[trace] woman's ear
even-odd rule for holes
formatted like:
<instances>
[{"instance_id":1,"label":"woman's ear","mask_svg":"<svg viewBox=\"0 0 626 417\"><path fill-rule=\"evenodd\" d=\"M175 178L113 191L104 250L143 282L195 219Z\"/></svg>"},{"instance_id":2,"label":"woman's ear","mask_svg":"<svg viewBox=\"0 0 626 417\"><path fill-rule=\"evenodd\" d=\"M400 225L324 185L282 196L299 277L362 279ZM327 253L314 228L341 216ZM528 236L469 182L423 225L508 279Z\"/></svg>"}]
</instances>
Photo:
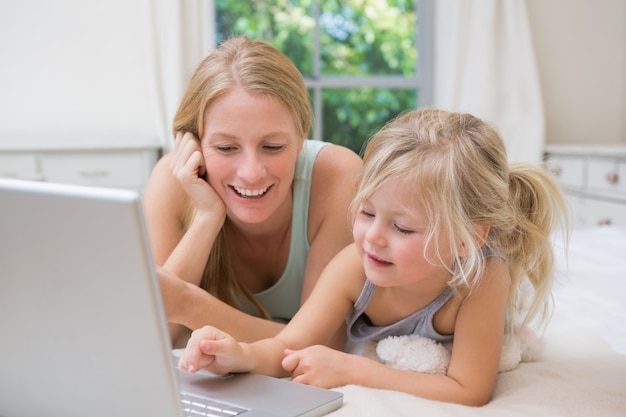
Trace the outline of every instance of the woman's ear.
<instances>
[{"instance_id":1,"label":"woman's ear","mask_svg":"<svg viewBox=\"0 0 626 417\"><path fill-rule=\"evenodd\" d=\"M486 224L480 223L474 223L475 234L475 238L476 244L479 248L483 246L487 239L490 230L490 226ZM467 256L468 252L467 245L462 241L457 245L457 250L460 256Z\"/></svg>"}]
</instances>

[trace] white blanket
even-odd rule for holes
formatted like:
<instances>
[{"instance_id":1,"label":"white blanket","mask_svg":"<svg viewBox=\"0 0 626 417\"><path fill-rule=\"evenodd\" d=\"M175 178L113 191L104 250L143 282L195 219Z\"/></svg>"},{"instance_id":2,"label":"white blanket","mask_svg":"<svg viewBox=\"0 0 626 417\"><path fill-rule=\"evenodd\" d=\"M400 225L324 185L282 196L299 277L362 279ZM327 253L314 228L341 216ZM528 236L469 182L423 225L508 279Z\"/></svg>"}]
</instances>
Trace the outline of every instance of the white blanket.
<instances>
[{"instance_id":1,"label":"white blanket","mask_svg":"<svg viewBox=\"0 0 626 417\"><path fill-rule=\"evenodd\" d=\"M591 228L573 231L567 261L561 251L557 252L557 285L555 289L555 314L544 336L545 346L543 352L535 362L523 363L513 370L498 375L492 399L485 407L476 408L432 401L397 392L372 389L351 385L335 389L344 393L344 406L330 415L334 417L435 416L492 416L496 417L517 416L567 416L626 417L626 230L612 227Z\"/></svg>"}]
</instances>

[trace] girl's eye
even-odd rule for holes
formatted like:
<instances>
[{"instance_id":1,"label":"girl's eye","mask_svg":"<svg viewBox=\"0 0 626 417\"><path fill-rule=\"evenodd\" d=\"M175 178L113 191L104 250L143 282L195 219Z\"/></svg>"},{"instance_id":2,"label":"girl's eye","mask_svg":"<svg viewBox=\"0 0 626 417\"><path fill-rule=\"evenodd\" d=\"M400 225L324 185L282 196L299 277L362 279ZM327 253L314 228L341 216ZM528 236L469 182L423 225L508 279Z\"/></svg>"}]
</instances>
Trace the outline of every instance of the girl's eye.
<instances>
[{"instance_id":1,"label":"girl's eye","mask_svg":"<svg viewBox=\"0 0 626 417\"><path fill-rule=\"evenodd\" d=\"M366 210L361 209L361 215L365 216L366 217L372 217L372 218L374 217L374 213L370 212Z\"/></svg>"},{"instance_id":2,"label":"girl's eye","mask_svg":"<svg viewBox=\"0 0 626 417\"><path fill-rule=\"evenodd\" d=\"M415 231L411 230L401 227L397 225L395 225L393 226L397 229L396 230L403 234L410 234L414 232Z\"/></svg>"}]
</instances>

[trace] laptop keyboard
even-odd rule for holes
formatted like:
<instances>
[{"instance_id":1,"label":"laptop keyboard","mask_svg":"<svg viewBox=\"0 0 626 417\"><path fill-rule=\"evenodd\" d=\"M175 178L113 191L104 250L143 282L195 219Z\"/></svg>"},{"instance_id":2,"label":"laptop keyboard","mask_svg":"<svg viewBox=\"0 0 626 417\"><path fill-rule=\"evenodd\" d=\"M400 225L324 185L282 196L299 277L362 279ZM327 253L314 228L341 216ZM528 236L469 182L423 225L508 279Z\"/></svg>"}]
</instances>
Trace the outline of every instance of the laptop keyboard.
<instances>
[{"instance_id":1,"label":"laptop keyboard","mask_svg":"<svg viewBox=\"0 0 626 417\"><path fill-rule=\"evenodd\" d=\"M219 402L202 397L184 393L181 393L181 400L184 412L186 417L196 417L200 416L213 417L230 417L239 415L249 410L246 409Z\"/></svg>"}]
</instances>

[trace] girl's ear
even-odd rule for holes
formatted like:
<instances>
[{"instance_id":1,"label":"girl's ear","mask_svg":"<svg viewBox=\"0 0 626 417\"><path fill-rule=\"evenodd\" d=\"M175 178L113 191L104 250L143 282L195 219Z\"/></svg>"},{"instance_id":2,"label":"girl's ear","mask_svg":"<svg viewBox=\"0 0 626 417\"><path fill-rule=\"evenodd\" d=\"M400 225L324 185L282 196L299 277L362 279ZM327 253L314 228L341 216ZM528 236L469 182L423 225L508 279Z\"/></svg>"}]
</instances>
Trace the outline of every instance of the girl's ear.
<instances>
[{"instance_id":1,"label":"girl's ear","mask_svg":"<svg viewBox=\"0 0 626 417\"><path fill-rule=\"evenodd\" d=\"M486 224L480 223L475 223L474 225L475 233L475 237L476 243L479 248L483 246L487 239L490 230L490 226ZM460 242L457 247L457 250L460 256L467 256L468 252L468 249L464 242Z\"/></svg>"}]
</instances>

